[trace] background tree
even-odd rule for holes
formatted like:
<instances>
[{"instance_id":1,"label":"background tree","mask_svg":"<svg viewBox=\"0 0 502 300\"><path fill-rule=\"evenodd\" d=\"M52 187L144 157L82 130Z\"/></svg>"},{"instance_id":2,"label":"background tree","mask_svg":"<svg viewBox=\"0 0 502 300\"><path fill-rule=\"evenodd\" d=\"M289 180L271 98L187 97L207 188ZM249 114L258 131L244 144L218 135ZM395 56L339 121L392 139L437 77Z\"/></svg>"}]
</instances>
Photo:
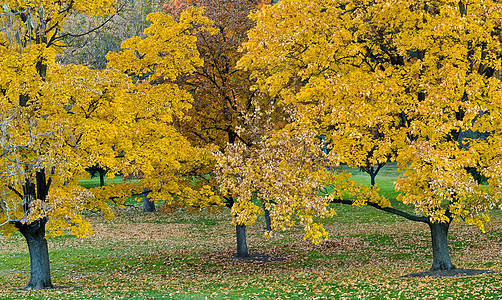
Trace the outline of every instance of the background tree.
<instances>
[{"instance_id":1,"label":"background tree","mask_svg":"<svg viewBox=\"0 0 502 300\"><path fill-rule=\"evenodd\" d=\"M120 52L120 44L127 39L137 35L142 35L143 30L148 26L150 22L146 20L146 16L150 13L159 11L161 7L159 1L144 0L138 1L118 1L116 14L111 16L91 16L75 12L68 17L65 22L63 28L66 33L64 40L65 45L62 52L57 57L57 61L63 64L81 64L87 66L92 69L102 69L106 68L107 60L105 56L110 51ZM142 193L143 203L143 212L149 212L155 211L155 203L148 196L148 189L145 188ZM100 186L104 186L106 173L110 171L98 165L95 165L89 169L91 176L98 174L100 179Z\"/></svg>"},{"instance_id":2,"label":"background tree","mask_svg":"<svg viewBox=\"0 0 502 300\"><path fill-rule=\"evenodd\" d=\"M131 130L123 131L121 139L113 147L120 149L124 156L117 158L127 167L119 169L125 178L136 178L141 185L122 185L103 188L106 194L108 190L121 187L130 191L120 194L124 197L135 193L143 193L146 188L152 201L166 201L168 206L172 204L202 208L214 205L221 205L221 199L215 195L210 186L206 184L205 175L209 173L214 160L211 154L212 149L192 146L188 140L180 134L173 124L175 118L181 120L185 118L186 111L191 108L192 97L188 92L180 88L174 81L180 76L194 72L195 68L203 63L199 56L195 45L197 32L213 30L207 26L211 22L202 14L202 10L191 7L181 14L178 22L166 13L151 13L147 19L153 23L143 31L144 39L137 36L127 40L120 46L124 49L119 53L110 53L106 56L109 61L108 67L119 69L128 73L136 82L131 101L136 101L137 106L125 113L132 115Z\"/></svg>"},{"instance_id":3,"label":"background tree","mask_svg":"<svg viewBox=\"0 0 502 300\"><path fill-rule=\"evenodd\" d=\"M497 73L500 69L501 54L500 35L500 4L495 1L376 1L281 1L254 14L257 25L249 33L250 41L244 45L247 53L240 63L245 68L253 68L261 89L273 96L279 96L287 103L295 103L304 114L310 118L312 126L324 129L335 141L330 155L333 161L348 162L367 158L369 152L375 163L386 161L390 153L398 153L394 158L404 173L396 180L396 190L402 192L396 200L415 206L415 214L376 204L369 200L365 203L411 220L428 224L431 230L433 254L432 270L449 270L454 268L449 255L447 240L449 226L454 219L462 219L483 229L483 223L489 220L487 213L499 200L499 176L494 171L500 163L498 125L492 120L500 113L497 105L501 90ZM474 179L472 170L487 176L490 188L485 187ZM485 134L486 139L472 139L462 134L470 131ZM359 151L348 151L352 140L356 141ZM348 200L338 199L342 203L353 203Z\"/></svg>"},{"instance_id":4,"label":"background tree","mask_svg":"<svg viewBox=\"0 0 502 300\"><path fill-rule=\"evenodd\" d=\"M228 143L229 147L238 141L252 148L252 141L249 136L251 130L245 120L250 115L254 113L257 102L264 110L274 106L274 101L260 92L249 88L254 84L249 72L237 69L236 62L241 58L242 54L239 50L240 45L247 39L247 32L255 23L247 17L249 13L263 5L265 1L251 0L230 0L218 1L208 0L180 1L176 0L165 3L163 10L177 19L187 7L196 6L203 7L205 15L213 22L211 26L212 32L201 31L196 34L197 40L196 45L204 64L198 67L188 76L183 76L178 79L177 83L192 94L194 99L193 108L187 112L189 118L183 119L176 119L176 125L184 135L193 143L200 146L214 145L224 153ZM248 255L246 242L244 238L237 238L237 248L245 251L238 251L238 257L244 257ZM245 223L236 222L236 235L243 237L245 233ZM236 200L232 196L225 197L226 205L231 208ZM218 186L219 182L215 182L216 176L211 176L211 186Z\"/></svg>"},{"instance_id":5,"label":"background tree","mask_svg":"<svg viewBox=\"0 0 502 300\"><path fill-rule=\"evenodd\" d=\"M64 40L65 45L61 54L57 56L57 61L63 64L81 64L87 66L92 69L105 69L107 63L106 54L111 51L118 52L123 41L134 36L142 35L143 30L149 26L150 22L146 20L147 15L154 12L159 12L161 7L161 2L154 0L140 0L126 1L117 1L117 9L116 14L109 16L91 16L75 11L66 19L63 28L66 33Z\"/></svg>"}]
</instances>

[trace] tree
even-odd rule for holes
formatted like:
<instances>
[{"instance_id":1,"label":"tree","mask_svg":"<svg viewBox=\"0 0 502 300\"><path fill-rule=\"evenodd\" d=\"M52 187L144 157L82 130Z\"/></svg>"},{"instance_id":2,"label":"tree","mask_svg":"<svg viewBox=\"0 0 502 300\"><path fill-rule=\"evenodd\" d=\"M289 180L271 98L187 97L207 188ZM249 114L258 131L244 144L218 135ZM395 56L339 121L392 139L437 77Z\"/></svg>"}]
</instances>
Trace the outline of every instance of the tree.
<instances>
[{"instance_id":1,"label":"tree","mask_svg":"<svg viewBox=\"0 0 502 300\"><path fill-rule=\"evenodd\" d=\"M3 3L0 27L0 158L0 182L3 197L0 201L0 228L5 235L18 231L26 238L30 254L31 276L26 289L52 288L46 230L52 235L72 234L83 237L93 231L81 213L85 210L101 210L106 218L114 215L104 200L137 187L133 183L123 187L109 186L88 191L79 187L76 178L85 177L87 168L97 164L107 168L113 173L122 172L127 175L141 170L145 175L148 185L158 195L164 193L197 205L202 197L213 204L220 199L213 196L211 190L203 186L197 191L176 183L176 178L187 183L187 174L197 166L203 166L207 150L201 149L185 152L190 144L171 126L163 126L172 122L172 114L182 114L183 109L189 107L190 96L174 86L155 86L148 84L133 84L131 78L116 70L93 70L80 65L63 65L56 63L56 56L60 49L65 34L60 27L71 13L78 12L90 15L105 15L115 12L109 1L96 1L92 3L77 1L40 4L30 1ZM163 51L174 55L164 59L164 71L186 66L181 72L188 70L198 59L193 37L185 32L201 14L186 14L182 22L177 23L161 14L152 15L153 27L149 32L159 38L155 30L172 30L171 35L178 36L176 43ZM139 63L130 68L140 68L141 62L122 59L121 55L112 56L119 66L129 70L128 63ZM148 158L158 155L164 163ZM167 76L176 76L176 73L158 73ZM120 204L124 196L114 198ZM140 144L145 144L146 149L137 149ZM162 173L155 182L156 173Z\"/></svg>"},{"instance_id":2,"label":"tree","mask_svg":"<svg viewBox=\"0 0 502 300\"><path fill-rule=\"evenodd\" d=\"M501 5L495 1L365 1L281 1L254 14L257 25L249 33L250 41L244 45L247 53L239 63L245 69L252 68L262 90L296 105L310 120L311 126L323 129L334 142L330 154L332 161L349 163L370 158L372 163L385 163L389 158L396 161L403 173L396 181L396 190L402 192L397 200L415 207L415 214L383 206L368 200L362 203L429 225L432 239L433 259L431 270L449 270L454 268L449 255L447 236L450 223L456 219L462 219L483 229L483 224L489 220L487 213L498 203L500 195L498 165L500 165L499 126L494 120L501 112L497 103L502 91L498 74L502 55L499 38L501 29L500 14ZM488 189L475 179L474 172L485 176L489 184ZM334 202L350 204L354 201L334 198ZM468 132L475 132L486 138L473 138Z\"/></svg>"},{"instance_id":3,"label":"tree","mask_svg":"<svg viewBox=\"0 0 502 300\"><path fill-rule=\"evenodd\" d=\"M106 68L106 54L111 51L120 51L120 44L127 39L137 35L142 35L143 30L151 23L145 19L149 13L155 12L160 10L160 3L157 1L146 0L144 1L125 1L118 4L118 8L116 14L112 16L88 16L84 14L76 13L71 15L65 22L63 28L66 33L65 46L62 53L57 57L57 61L63 64L73 63L86 65L92 69L102 69ZM151 212L155 211L155 203L148 198L148 189L144 188L142 195L144 212ZM97 165L89 169L91 176L98 174L100 179L100 186L105 186L105 177L108 170Z\"/></svg>"},{"instance_id":4,"label":"tree","mask_svg":"<svg viewBox=\"0 0 502 300\"><path fill-rule=\"evenodd\" d=\"M180 88L175 82L179 76L187 76L203 63L195 46L197 32L213 30L208 26L210 22L202 13L202 9L192 7L182 12L178 22L169 15L161 12L149 14L147 19L153 23L143 31L144 37L133 37L123 42L121 46L123 50L118 53L111 52L107 55L108 67L121 70L129 74L136 82L134 89L136 105L128 112L132 117L130 131L122 131L123 135L114 145L115 149L120 149L123 154L118 160L124 162L126 167L119 169L125 178L136 178L140 184L121 185L120 199L135 193L148 193L148 197L153 201L166 201L168 205L188 206L200 208L223 205L221 200L206 182L205 175L209 173L214 161L211 153L212 149L204 147L195 147L174 127L174 119L184 120L186 112L191 108L192 96L185 90ZM110 188L106 187L101 192L107 194Z\"/></svg>"},{"instance_id":5,"label":"tree","mask_svg":"<svg viewBox=\"0 0 502 300\"><path fill-rule=\"evenodd\" d=\"M253 26L253 22L246 16L259 5L259 1L248 1L244 0L228 1L196 0L198 1L169 1L162 9L177 18L182 11L193 5L204 7L204 14L213 22L211 26L214 30L210 32L198 32L197 37L197 49L205 63L200 66L189 76L180 78L179 84L192 93L194 98L193 109L189 110L190 122L178 122L178 125L187 137L198 144L204 145L212 143L216 145L223 150L228 142L232 144L238 139L247 144L245 130L241 132L243 136L237 135L237 127L244 124L243 117L249 112L253 112L253 101L259 97L256 92L250 91L249 87L253 84L249 77L249 73L235 68L236 63L242 55L238 50L242 42L246 40L246 32Z\"/></svg>"},{"instance_id":6,"label":"tree","mask_svg":"<svg viewBox=\"0 0 502 300\"><path fill-rule=\"evenodd\" d=\"M8 234L17 229L26 239L30 253L31 269L31 278L26 288L35 289L52 287L47 244L45 239L46 225L55 229L54 234L61 234L65 228L70 228L72 233L81 236L89 233L89 224L82 219L79 212L87 208L91 209L104 208L102 204L95 201L91 194L76 187L72 174L78 174L84 162L75 152L76 136L72 130L77 118L72 116L70 112L74 103L97 94L107 98L109 94L98 82L95 86L97 90L84 89L83 94L74 99L69 99L65 96L72 86L63 87L59 85L64 79L71 77L77 86L84 70L77 67L70 67L66 70L54 63L61 35L60 25L72 10L77 10L89 14L110 14L115 10L109 3L98 1L87 7L78 1L72 6L65 2L43 5L29 1L10 1L2 5L0 40L1 61L0 90L2 134L1 143L1 182L3 193L0 209L0 223L4 232ZM101 81L111 91L124 77L106 72ZM76 198L74 202L66 197ZM56 93L58 89L62 94Z\"/></svg>"},{"instance_id":7,"label":"tree","mask_svg":"<svg viewBox=\"0 0 502 300\"><path fill-rule=\"evenodd\" d=\"M258 91L249 89L254 83L250 77L250 73L236 68L236 62L241 58L242 54L239 50L240 45L247 39L247 32L255 23L247 17L250 12L262 6L265 1L251 0L231 0L217 1L209 0L177 1L167 1L162 10L178 19L181 12L188 8L196 5L204 8L204 14L214 23L210 24L213 32L201 31L196 34L197 40L197 48L204 63L196 68L192 74L180 77L177 83L192 94L194 99L193 108L187 112L189 118L181 120L175 120L177 126L183 134L193 143L200 146L215 145L222 151L226 152L227 143L230 147L237 142L243 143L249 147L253 147L249 134L252 130L246 122L247 116L254 113L257 102L264 109L274 106L273 100ZM244 223L235 222L237 239L237 257L246 257L248 254L246 241L243 234L246 228ZM229 196L224 198L228 207L234 206L235 201L234 197ZM210 184L215 187L219 184L212 175Z\"/></svg>"},{"instance_id":8,"label":"tree","mask_svg":"<svg viewBox=\"0 0 502 300\"><path fill-rule=\"evenodd\" d=\"M81 13L76 12L71 14L65 21L63 27L65 34L63 51L57 58L58 62L64 64L81 64L87 66L92 69L105 69L107 64L106 55L109 51L120 52L120 44L127 39L137 35L142 35L143 30L149 26L150 22L146 20L147 14L160 11L160 1L154 0L144 0L126 1L118 0L116 6L116 14L109 16L91 16Z\"/></svg>"},{"instance_id":9,"label":"tree","mask_svg":"<svg viewBox=\"0 0 502 300\"><path fill-rule=\"evenodd\" d=\"M325 197L326 185L341 187L340 182L347 180L347 174L335 173L327 167L328 162L317 134L312 128L306 127L297 116L292 117L297 121L280 128L274 128L273 117L270 113L262 112L249 117L247 121L253 130L247 133L253 141L252 148L240 142L229 145L224 153L220 153L216 173L221 184L222 193L235 199L235 203L232 207L233 223L249 225L254 223L262 205L270 212L271 224L271 229L284 231L289 229L298 222L304 226L305 238L317 243L327 238L328 234L318 220L332 216L336 213L329 206L331 198ZM351 187L343 191L339 190L332 193L350 193ZM246 239L243 234L237 238ZM269 236L273 231L268 231ZM238 253L243 250L238 248Z\"/></svg>"}]
</instances>

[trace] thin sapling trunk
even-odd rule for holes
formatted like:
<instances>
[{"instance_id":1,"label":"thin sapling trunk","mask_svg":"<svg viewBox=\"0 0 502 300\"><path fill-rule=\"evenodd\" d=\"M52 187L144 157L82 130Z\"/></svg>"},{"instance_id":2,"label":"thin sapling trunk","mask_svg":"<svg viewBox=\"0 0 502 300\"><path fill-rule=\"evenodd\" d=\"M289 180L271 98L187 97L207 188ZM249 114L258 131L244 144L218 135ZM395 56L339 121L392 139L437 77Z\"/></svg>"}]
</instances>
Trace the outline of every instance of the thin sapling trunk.
<instances>
[{"instance_id":1,"label":"thin sapling trunk","mask_svg":"<svg viewBox=\"0 0 502 300\"><path fill-rule=\"evenodd\" d=\"M267 231L271 231L272 230L271 228L271 224L270 211L264 207L266 206L264 205L263 205L265 221L266 225L266 229Z\"/></svg>"}]
</instances>

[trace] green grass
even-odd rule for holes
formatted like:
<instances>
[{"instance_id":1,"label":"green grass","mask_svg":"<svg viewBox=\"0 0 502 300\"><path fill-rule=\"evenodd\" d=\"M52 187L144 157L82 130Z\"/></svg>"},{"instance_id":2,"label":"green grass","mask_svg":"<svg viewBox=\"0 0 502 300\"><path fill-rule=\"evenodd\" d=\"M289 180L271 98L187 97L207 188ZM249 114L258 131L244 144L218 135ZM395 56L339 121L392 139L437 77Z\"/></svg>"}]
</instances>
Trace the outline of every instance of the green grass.
<instances>
[{"instance_id":1,"label":"green grass","mask_svg":"<svg viewBox=\"0 0 502 300\"><path fill-rule=\"evenodd\" d=\"M95 176L88 179L80 179L78 180L80 185L86 188L90 188L99 187L100 185L100 180L99 176ZM124 182L124 181L121 176L116 175L112 178L105 178L105 184L120 184Z\"/></svg>"},{"instance_id":2,"label":"green grass","mask_svg":"<svg viewBox=\"0 0 502 300\"><path fill-rule=\"evenodd\" d=\"M92 188L99 187L100 185L100 180L99 176L95 176L88 179L79 179L78 181L80 185L86 188ZM142 196L140 195L135 195L137 196L132 196L127 198L126 202L124 204L128 206L132 206L137 208L141 208L142 204ZM105 180L105 184L120 184L125 182L121 176L117 175L115 177L111 178L106 178ZM135 182L135 180L130 180L127 182Z\"/></svg>"},{"instance_id":3,"label":"green grass","mask_svg":"<svg viewBox=\"0 0 502 300\"><path fill-rule=\"evenodd\" d=\"M291 231L275 233L270 239L263 236L264 219L261 215L256 224L248 227L248 242L251 253L267 255L272 261L242 261L231 258L234 252L234 228L231 224L230 212L226 209L213 213L205 212L190 214L182 209L166 216L160 213L145 214L134 208L116 209L116 219L112 221L102 220L98 215L89 213L88 217L97 232L84 240L69 236L49 239L53 283L70 288L29 292L16 290L29 281L29 256L23 238L18 234L8 239L0 238L0 299L286 299L500 299L502 274L452 278L402 278L401 275L426 270L432 261L428 229L425 224L419 224L367 207L357 208L346 205L335 205L338 214L325 223L331 239L316 246L303 239L303 229L295 226ZM455 222L450 232L452 258L457 267L502 270L502 213L495 212L485 234L460 222ZM393 187L391 183L397 174L392 166L386 166L376 180L383 192L393 196ZM356 180L369 180L368 175L351 169Z\"/></svg>"},{"instance_id":4,"label":"green grass","mask_svg":"<svg viewBox=\"0 0 502 300\"><path fill-rule=\"evenodd\" d=\"M397 176L401 173L397 172L397 167L394 163L389 163L381 168L376 177L375 181L376 185L380 188L381 195L382 195L390 199L395 199L399 193L394 190L394 182ZM363 172L356 168L350 168L346 166L341 166L336 169L347 172L352 174L352 179L359 183L363 184L370 185L370 177L368 173Z\"/></svg>"}]
</instances>

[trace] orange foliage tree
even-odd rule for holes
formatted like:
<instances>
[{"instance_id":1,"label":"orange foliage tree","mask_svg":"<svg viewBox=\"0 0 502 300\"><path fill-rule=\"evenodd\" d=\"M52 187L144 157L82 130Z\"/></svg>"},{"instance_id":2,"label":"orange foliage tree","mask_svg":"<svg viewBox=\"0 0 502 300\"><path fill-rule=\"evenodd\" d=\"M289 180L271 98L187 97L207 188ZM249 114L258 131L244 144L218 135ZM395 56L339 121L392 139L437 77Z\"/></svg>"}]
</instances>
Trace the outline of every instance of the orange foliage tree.
<instances>
[{"instance_id":1,"label":"orange foliage tree","mask_svg":"<svg viewBox=\"0 0 502 300\"><path fill-rule=\"evenodd\" d=\"M499 124L501 89L500 77L502 50L500 38L502 5L496 1L422 1L392 1L283 0L252 15L257 24L249 33L250 40L244 45L247 53L239 63L245 69L252 69L261 90L295 105L308 118L312 128L319 128L331 142L331 159L333 163L346 163L359 166L367 162L371 166L395 159L402 173L395 182L396 190L401 192L397 200L415 207L415 213L404 212L368 199L362 203L429 225L432 238L433 261L431 270L449 270L454 268L449 255L447 234L451 222L460 218L483 229L483 224L489 220L487 212L496 206L500 198L501 133ZM354 202L334 197L334 201L349 204ZM487 179L488 186L483 185L478 174Z\"/></svg>"},{"instance_id":2,"label":"orange foliage tree","mask_svg":"<svg viewBox=\"0 0 502 300\"><path fill-rule=\"evenodd\" d=\"M271 1L220 1L200 0L196 1L170 1L163 9L175 17L185 9L195 4L204 8L205 15L214 22L215 33L201 32L197 34L197 48L205 62L191 76L181 77L178 82L194 95L193 109L188 112L190 120L178 122L178 126L189 139L201 145L216 144L220 150L217 155L218 162L214 178L230 208L236 230L237 257L247 257L248 253L245 231L247 226L254 223L258 214L263 213L271 216L271 229L289 230L297 216L305 228L307 238L318 242L328 235L320 224L314 222L315 217L326 217L334 212L327 207L329 200L318 195L324 184L341 178L327 171L316 130L302 126L300 118L288 106L277 105L275 99L251 87L256 83L250 76L250 72L237 68L236 63L243 56L238 47L248 38L246 33L255 23L247 17L250 12L260 8Z\"/></svg>"}]
</instances>

